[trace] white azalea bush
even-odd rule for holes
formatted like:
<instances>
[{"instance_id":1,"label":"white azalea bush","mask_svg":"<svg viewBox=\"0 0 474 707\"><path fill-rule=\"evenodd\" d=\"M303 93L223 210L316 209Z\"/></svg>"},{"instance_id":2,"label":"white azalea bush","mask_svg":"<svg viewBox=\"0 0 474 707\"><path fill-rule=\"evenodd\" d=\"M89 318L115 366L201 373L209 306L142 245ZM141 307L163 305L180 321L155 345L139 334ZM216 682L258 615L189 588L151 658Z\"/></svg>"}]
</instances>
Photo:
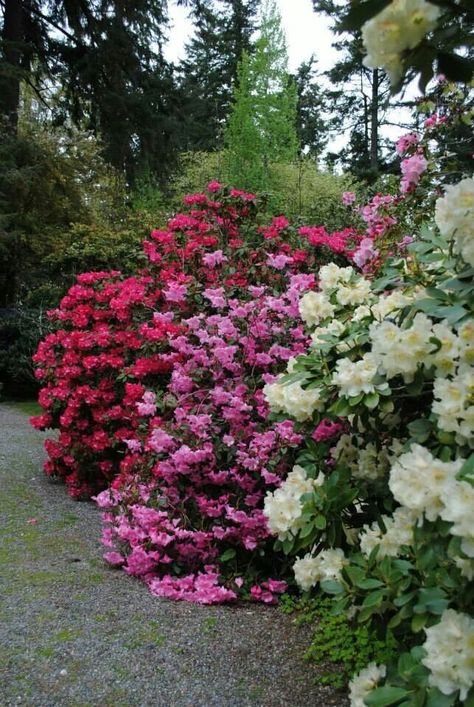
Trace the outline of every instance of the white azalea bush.
<instances>
[{"instance_id":1,"label":"white azalea bush","mask_svg":"<svg viewBox=\"0 0 474 707\"><path fill-rule=\"evenodd\" d=\"M300 301L300 313L313 338L307 354L291 361L287 373L263 389L275 418L293 416L307 436L293 472L279 489L266 497L265 512L278 548L294 558L295 581L304 592L320 589L334 596L334 610L382 632L389 631L399 642L398 660L386 665L369 664L350 684L351 703L354 707L392 705L443 707L474 702L474 405L474 179L468 178L447 188L436 204L435 224L423 227L404 255L391 257L374 282L350 268L331 264L320 268L318 291L306 293Z\"/></svg>"}]
</instances>

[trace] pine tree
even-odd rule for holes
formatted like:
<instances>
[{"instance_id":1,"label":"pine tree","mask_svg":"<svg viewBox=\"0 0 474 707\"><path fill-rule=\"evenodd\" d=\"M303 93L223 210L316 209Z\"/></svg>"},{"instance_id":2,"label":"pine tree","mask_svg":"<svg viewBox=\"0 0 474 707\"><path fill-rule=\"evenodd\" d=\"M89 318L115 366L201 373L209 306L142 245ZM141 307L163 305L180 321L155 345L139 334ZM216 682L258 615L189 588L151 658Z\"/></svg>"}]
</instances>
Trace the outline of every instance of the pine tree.
<instances>
[{"instance_id":1,"label":"pine tree","mask_svg":"<svg viewBox=\"0 0 474 707\"><path fill-rule=\"evenodd\" d=\"M333 88L326 92L327 105L331 115L330 126L333 133L350 135L348 145L337 154L328 155L328 163L338 162L360 177L372 180L388 166L385 162L383 152L383 144L380 133L381 128L388 119L388 101L390 94L390 86L388 80L382 72L365 67L362 62L364 55L360 32L356 31L335 42L333 46L341 52L341 57L326 74ZM349 7L332 0L313 0L314 10L331 18L334 32L342 31Z\"/></svg>"},{"instance_id":2,"label":"pine tree","mask_svg":"<svg viewBox=\"0 0 474 707\"><path fill-rule=\"evenodd\" d=\"M238 79L234 94L234 103L226 129L225 140L230 178L237 187L263 191L270 187L270 164L280 162L290 162L298 156L298 137L296 131L296 118L297 100L295 83L289 77L287 67L288 62L286 44L279 13L273 0L267 0L263 8L260 35L252 55L244 52L238 72Z\"/></svg>"},{"instance_id":3,"label":"pine tree","mask_svg":"<svg viewBox=\"0 0 474 707\"><path fill-rule=\"evenodd\" d=\"M175 104L177 100L171 69L162 56L162 46L166 24L166 0L138 0L134 2L102 0L28 0L4 0L1 6L3 13L0 53L0 114L12 134L16 132L21 81L28 82L41 97L43 80L63 87L61 110L56 112L56 121L70 117L102 137L107 158L115 167L126 171L130 181L144 164L154 171L161 171L173 152Z\"/></svg>"},{"instance_id":4,"label":"pine tree","mask_svg":"<svg viewBox=\"0 0 474 707\"><path fill-rule=\"evenodd\" d=\"M211 150L221 147L223 129L229 113L232 99L232 92L236 81L238 64L244 50L250 52L252 48L251 36L255 28L255 17L260 0L220 0L219 4L212 0L197 0L192 13L195 24L195 35L186 47L186 59L180 64L181 87L183 98L183 135L182 148L187 151L192 150Z\"/></svg>"},{"instance_id":5,"label":"pine tree","mask_svg":"<svg viewBox=\"0 0 474 707\"><path fill-rule=\"evenodd\" d=\"M307 62L303 62L298 68L294 77L297 91L297 130L301 154L317 158L322 154L328 139L328 127L325 112L325 96L321 86L320 75L317 70L316 60L313 55Z\"/></svg>"}]
</instances>

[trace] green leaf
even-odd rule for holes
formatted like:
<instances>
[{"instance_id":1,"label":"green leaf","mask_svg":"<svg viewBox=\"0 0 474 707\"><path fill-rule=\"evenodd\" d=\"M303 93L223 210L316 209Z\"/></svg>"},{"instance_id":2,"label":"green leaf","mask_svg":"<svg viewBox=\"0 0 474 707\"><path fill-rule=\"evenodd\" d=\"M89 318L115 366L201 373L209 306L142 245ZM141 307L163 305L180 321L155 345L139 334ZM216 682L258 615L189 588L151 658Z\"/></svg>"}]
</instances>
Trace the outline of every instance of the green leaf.
<instances>
[{"instance_id":1,"label":"green leaf","mask_svg":"<svg viewBox=\"0 0 474 707\"><path fill-rule=\"evenodd\" d=\"M474 475L474 453L472 453L466 460L457 475L457 478L461 480L468 480L468 476L469 477Z\"/></svg>"},{"instance_id":2,"label":"green leaf","mask_svg":"<svg viewBox=\"0 0 474 707\"><path fill-rule=\"evenodd\" d=\"M355 586L361 589L365 590L376 589L384 586L383 582L374 578L369 578L363 579L354 582Z\"/></svg>"},{"instance_id":3,"label":"green leaf","mask_svg":"<svg viewBox=\"0 0 474 707\"><path fill-rule=\"evenodd\" d=\"M436 688L431 688L427 694L426 707L450 707L455 704L456 700L456 693L449 695L445 695Z\"/></svg>"},{"instance_id":4,"label":"green leaf","mask_svg":"<svg viewBox=\"0 0 474 707\"><path fill-rule=\"evenodd\" d=\"M367 608L370 607L377 607L381 605L385 597L385 590L378 590L369 594L364 600L362 606Z\"/></svg>"},{"instance_id":5,"label":"green leaf","mask_svg":"<svg viewBox=\"0 0 474 707\"><path fill-rule=\"evenodd\" d=\"M381 12L386 7L391 3L391 0L366 0L366 1L353 2L351 7L343 21L342 25L342 29L348 31L352 31L360 29L365 22Z\"/></svg>"},{"instance_id":6,"label":"green leaf","mask_svg":"<svg viewBox=\"0 0 474 707\"><path fill-rule=\"evenodd\" d=\"M344 593L344 587L338 582L334 580L325 580L327 581L322 581L320 585L322 590L329 594L336 595Z\"/></svg>"},{"instance_id":7,"label":"green leaf","mask_svg":"<svg viewBox=\"0 0 474 707\"><path fill-rule=\"evenodd\" d=\"M408 697L411 692L403 688L385 685L370 692L364 699L365 704L369 707L388 707L391 705L395 705L403 699Z\"/></svg>"},{"instance_id":8,"label":"green leaf","mask_svg":"<svg viewBox=\"0 0 474 707\"><path fill-rule=\"evenodd\" d=\"M437 615L442 614L449 604L449 600L446 598L446 594L443 589L436 587L427 587L425 588L421 588L418 592L418 602L414 607L414 612L417 614L421 614L427 611Z\"/></svg>"},{"instance_id":9,"label":"green leaf","mask_svg":"<svg viewBox=\"0 0 474 707\"><path fill-rule=\"evenodd\" d=\"M420 418L409 423L408 425L408 429L412 437L419 442L422 443L428 439L432 431L433 426L430 420L424 418Z\"/></svg>"},{"instance_id":10,"label":"green leaf","mask_svg":"<svg viewBox=\"0 0 474 707\"><path fill-rule=\"evenodd\" d=\"M236 550L233 548L229 548L223 552L219 559L222 562L226 562L231 560L235 558L236 554Z\"/></svg>"},{"instance_id":11,"label":"green leaf","mask_svg":"<svg viewBox=\"0 0 474 707\"><path fill-rule=\"evenodd\" d=\"M315 519L314 523L316 527L320 530L324 530L325 529L327 525L327 521L325 516L321 514L318 514Z\"/></svg>"},{"instance_id":12,"label":"green leaf","mask_svg":"<svg viewBox=\"0 0 474 707\"><path fill-rule=\"evenodd\" d=\"M313 532L313 526L311 523L307 523L305 527L300 531L299 536L301 539L305 538Z\"/></svg>"},{"instance_id":13,"label":"green leaf","mask_svg":"<svg viewBox=\"0 0 474 707\"><path fill-rule=\"evenodd\" d=\"M378 394L376 393L371 393L367 395L365 395L364 402L365 406L370 409L374 409L378 404L380 399Z\"/></svg>"},{"instance_id":14,"label":"green leaf","mask_svg":"<svg viewBox=\"0 0 474 707\"><path fill-rule=\"evenodd\" d=\"M356 406L362 401L364 397L364 393L362 393L357 396L349 398L349 404L351 407L355 407Z\"/></svg>"},{"instance_id":15,"label":"green leaf","mask_svg":"<svg viewBox=\"0 0 474 707\"><path fill-rule=\"evenodd\" d=\"M423 629L427 622L428 618L428 614L419 614L414 616L413 617L411 623L411 629L414 633L418 633L419 631Z\"/></svg>"}]
</instances>

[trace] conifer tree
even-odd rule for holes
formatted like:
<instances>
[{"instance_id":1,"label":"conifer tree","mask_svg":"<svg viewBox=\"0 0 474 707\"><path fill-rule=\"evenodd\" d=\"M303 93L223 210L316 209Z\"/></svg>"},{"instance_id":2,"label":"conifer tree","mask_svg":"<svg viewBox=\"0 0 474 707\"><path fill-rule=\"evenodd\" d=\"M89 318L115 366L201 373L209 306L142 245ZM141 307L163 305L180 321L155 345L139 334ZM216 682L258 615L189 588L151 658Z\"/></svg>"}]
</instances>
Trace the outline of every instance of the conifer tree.
<instances>
[{"instance_id":1,"label":"conifer tree","mask_svg":"<svg viewBox=\"0 0 474 707\"><path fill-rule=\"evenodd\" d=\"M313 55L308 61L302 63L298 68L294 77L297 91L297 130L300 147L300 153L315 158L319 157L325 148L328 138L328 122L325 113L325 95L322 89L316 60Z\"/></svg>"},{"instance_id":2,"label":"conifer tree","mask_svg":"<svg viewBox=\"0 0 474 707\"><path fill-rule=\"evenodd\" d=\"M288 73L288 61L286 43L281 24L281 17L273 0L266 0L262 12L260 35L252 55L244 52L238 71L238 79L234 94L234 101L225 134L229 175L236 187L264 191L270 187L270 164L280 162L290 162L297 158L298 140L296 129L297 101L296 88Z\"/></svg>"},{"instance_id":3,"label":"conifer tree","mask_svg":"<svg viewBox=\"0 0 474 707\"><path fill-rule=\"evenodd\" d=\"M337 154L328 155L328 162L338 162L345 168L362 178L373 179L385 168L382 142L380 129L388 119L388 101L390 94L390 84L382 72L365 67L362 62L364 54L360 32L356 31L342 36L333 45L340 53L340 57L326 74L332 87L326 93L327 106L331 115L330 127L334 134L347 134L349 138L348 145ZM337 0L313 0L314 11L325 15L331 19L333 31L341 33L349 6Z\"/></svg>"},{"instance_id":4,"label":"conifer tree","mask_svg":"<svg viewBox=\"0 0 474 707\"><path fill-rule=\"evenodd\" d=\"M195 23L195 34L186 47L186 57L179 67L181 75L181 88L183 99L183 131L182 150L213 150L222 146L223 128L228 117L234 88L237 76L237 67L244 51L252 52L251 37L256 25L256 13L261 0L197 0L191 14Z\"/></svg>"},{"instance_id":5,"label":"conifer tree","mask_svg":"<svg viewBox=\"0 0 474 707\"><path fill-rule=\"evenodd\" d=\"M102 137L106 158L116 167L127 172L129 180L133 180L138 167L145 161L148 168L158 172L168 162L174 147L176 93L171 68L163 58L162 47L167 19L167 0L137 0L133 2L101 0L3 0L0 4L0 118L11 134L16 134L21 82L27 82L42 99L42 85L62 85L62 103L55 111L56 122L71 118Z\"/></svg>"}]
</instances>

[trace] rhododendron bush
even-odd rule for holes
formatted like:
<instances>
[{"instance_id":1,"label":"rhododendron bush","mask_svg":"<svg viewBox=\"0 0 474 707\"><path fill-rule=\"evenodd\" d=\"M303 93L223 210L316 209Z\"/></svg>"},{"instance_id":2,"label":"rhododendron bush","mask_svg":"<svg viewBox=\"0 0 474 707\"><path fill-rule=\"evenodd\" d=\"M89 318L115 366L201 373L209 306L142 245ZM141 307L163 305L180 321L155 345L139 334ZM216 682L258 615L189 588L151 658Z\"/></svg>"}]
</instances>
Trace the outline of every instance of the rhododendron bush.
<instances>
[{"instance_id":1,"label":"rhododendron bush","mask_svg":"<svg viewBox=\"0 0 474 707\"><path fill-rule=\"evenodd\" d=\"M448 705L474 703L474 523L474 248L474 178L466 177L437 191L434 214L424 211L428 222L369 280L351 268L329 264L319 268L317 289L303 294L299 308L312 342L306 354L291 361L286 373L263 388L275 420L293 418L307 442L297 455L295 470L276 491L268 492L263 509L276 540L275 550L293 556L295 581L304 592L316 588L335 596L335 613L346 612L353 620L394 635L400 643L399 660L389 665L370 664L350 683L351 703L354 707L392 705ZM419 149L417 141L409 138L403 149ZM407 191L402 183L402 193L416 194L416 185Z\"/></svg>"}]
</instances>

